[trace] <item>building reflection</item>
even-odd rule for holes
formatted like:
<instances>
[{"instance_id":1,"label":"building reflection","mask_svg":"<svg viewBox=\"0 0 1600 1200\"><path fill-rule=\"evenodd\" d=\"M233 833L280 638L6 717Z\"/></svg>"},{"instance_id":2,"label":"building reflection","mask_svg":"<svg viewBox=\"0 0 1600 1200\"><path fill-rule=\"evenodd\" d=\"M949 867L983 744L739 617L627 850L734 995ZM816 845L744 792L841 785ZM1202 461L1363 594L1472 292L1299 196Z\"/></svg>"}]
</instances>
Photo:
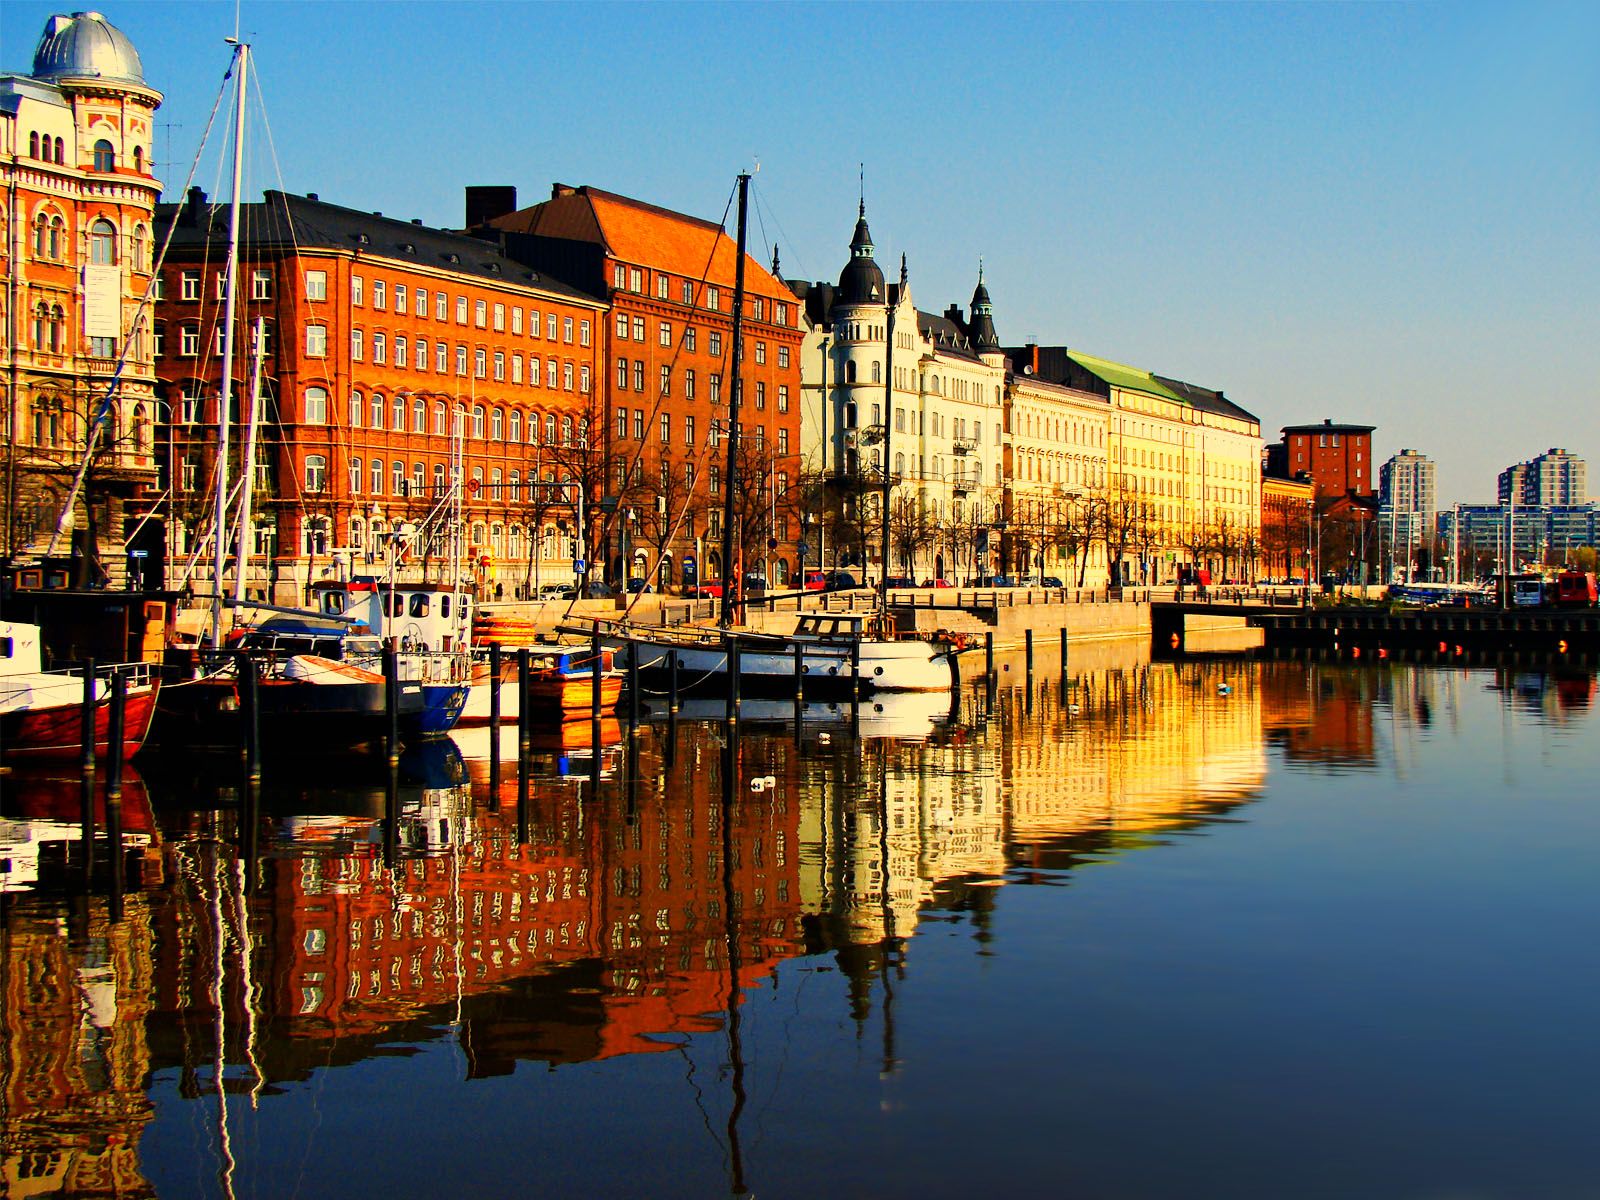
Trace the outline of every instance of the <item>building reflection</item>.
<instances>
[{"instance_id":1,"label":"building reflection","mask_svg":"<svg viewBox=\"0 0 1600 1200\"><path fill-rule=\"evenodd\" d=\"M3 1157L7 1194L147 1194L137 1155L152 1077L174 1077L179 1094L209 1102L224 1146L230 1097L257 1102L315 1072L450 1037L460 1045L467 1079L509 1074L522 1062L556 1066L677 1049L686 1039L732 1033L741 999L791 957L826 954L844 977L843 1001L862 1028L877 1020L885 1071L899 1063L892 1018L895 985L915 967L915 938L924 922L969 924L978 954L991 947L1006 884L1067 881L1073 871L1239 815L1264 789L1271 743L1291 762L1370 766L1377 757L1373 710L1422 729L1452 705L1430 678L1290 662L1255 664L1220 661L1107 665L1023 687L966 689L954 714L924 706L872 714L879 736L853 737L848 713L805 713L798 733L774 711L735 735L722 722L655 722L630 735L610 721L537 748L525 779L516 768L514 732L497 764L483 738L415 757L393 793L369 780L295 779L267 789L254 823L238 789L222 787L223 804L192 808L184 780L146 823L120 922L102 900L73 895L70 849L35 852L27 890L6 896ZM9 827L9 844L76 837L71 795L39 788L32 820ZM1588 696L1551 687L1552 704L1587 705Z\"/></svg>"}]
</instances>

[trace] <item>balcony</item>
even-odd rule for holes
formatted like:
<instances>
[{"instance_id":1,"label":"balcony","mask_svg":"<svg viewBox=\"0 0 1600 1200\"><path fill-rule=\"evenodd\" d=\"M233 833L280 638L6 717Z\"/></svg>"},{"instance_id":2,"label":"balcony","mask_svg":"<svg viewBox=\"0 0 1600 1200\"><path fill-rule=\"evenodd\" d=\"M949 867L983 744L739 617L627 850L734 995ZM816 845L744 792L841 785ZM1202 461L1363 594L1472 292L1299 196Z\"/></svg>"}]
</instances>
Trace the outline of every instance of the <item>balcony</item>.
<instances>
[{"instance_id":1,"label":"balcony","mask_svg":"<svg viewBox=\"0 0 1600 1200\"><path fill-rule=\"evenodd\" d=\"M956 439L952 444L952 452L957 456L965 456L976 451L976 442L971 439Z\"/></svg>"}]
</instances>

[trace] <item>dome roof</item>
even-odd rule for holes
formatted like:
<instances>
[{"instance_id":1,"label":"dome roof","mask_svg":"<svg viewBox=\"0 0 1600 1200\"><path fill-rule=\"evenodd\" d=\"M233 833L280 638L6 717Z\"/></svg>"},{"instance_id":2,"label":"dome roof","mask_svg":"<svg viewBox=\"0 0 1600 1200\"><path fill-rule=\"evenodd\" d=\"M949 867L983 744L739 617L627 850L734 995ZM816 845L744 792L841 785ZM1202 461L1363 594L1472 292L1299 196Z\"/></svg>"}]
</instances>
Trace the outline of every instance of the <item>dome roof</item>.
<instances>
[{"instance_id":1,"label":"dome roof","mask_svg":"<svg viewBox=\"0 0 1600 1200\"><path fill-rule=\"evenodd\" d=\"M850 246L851 259L841 274L834 304L845 305L866 303L879 304L885 303L885 281L881 270L874 260L872 239L865 219L863 202Z\"/></svg>"},{"instance_id":2,"label":"dome roof","mask_svg":"<svg viewBox=\"0 0 1600 1200\"><path fill-rule=\"evenodd\" d=\"M33 77L46 81L93 80L146 87L140 57L127 37L97 12L79 12L68 16L60 14L50 17L34 56Z\"/></svg>"}]
</instances>

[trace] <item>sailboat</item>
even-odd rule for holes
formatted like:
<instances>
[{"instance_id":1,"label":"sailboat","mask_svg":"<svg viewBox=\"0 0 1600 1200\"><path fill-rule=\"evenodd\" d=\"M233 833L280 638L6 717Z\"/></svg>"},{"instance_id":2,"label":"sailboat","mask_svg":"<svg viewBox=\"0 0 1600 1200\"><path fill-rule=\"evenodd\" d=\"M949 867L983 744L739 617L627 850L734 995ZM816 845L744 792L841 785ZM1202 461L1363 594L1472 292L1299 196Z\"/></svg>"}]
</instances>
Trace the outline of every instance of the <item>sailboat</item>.
<instances>
[{"instance_id":1,"label":"sailboat","mask_svg":"<svg viewBox=\"0 0 1600 1200\"><path fill-rule=\"evenodd\" d=\"M246 714L240 690L243 669L262 671L256 696L261 745L270 753L292 751L301 754L377 747L388 734L388 683L378 668L383 647L374 628L340 612L314 613L259 604L252 606L274 614L251 629L226 633L223 610L242 605L244 593L246 532L250 527L254 435L259 419L260 350L264 343L258 332L238 530L238 562L233 600L225 599L224 575L228 557L228 454L240 261L239 228L245 138L245 99L250 59L249 43L230 39L234 47L235 106L232 184L225 277L214 528L213 586L210 605L209 649L194 648L187 663L189 678L171 682L160 691L151 740L166 750L234 750L246 744ZM414 737L426 732L424 682L414 665L398 666L397 713L401 733ZM460 693L439 719L447 731L465 696Z\"/></svg>"},{"instance_id":2,"label":"sailboat","mask_svg":"<svg viewBox=\"0 0 1600 1200\"><path fill-rule=\"evenodd\" d=\"M685 692L727 692L729 672L738 671L741 692L792 697L798 687L807 696L835 698L876 691L949 692L956 678L953 650L915 637L899 637L881 585L877 610L871 613L801 613L792 632L740 629L734 626L736 602L731 589L723 589L718 627L648 627L629 622L594 621L594 627L610 645L620 648L651 686L676 685ZM738 477L743 329L749 173L738 176L738 215L735 284L732 311L731 359L735 366L728 421L727 486L724 497L722 563L734 563L735 498L739 492ZM882 501L883 534L887 564L889 498L892 487L886 451Z\"/></svg>"}]
</instances>

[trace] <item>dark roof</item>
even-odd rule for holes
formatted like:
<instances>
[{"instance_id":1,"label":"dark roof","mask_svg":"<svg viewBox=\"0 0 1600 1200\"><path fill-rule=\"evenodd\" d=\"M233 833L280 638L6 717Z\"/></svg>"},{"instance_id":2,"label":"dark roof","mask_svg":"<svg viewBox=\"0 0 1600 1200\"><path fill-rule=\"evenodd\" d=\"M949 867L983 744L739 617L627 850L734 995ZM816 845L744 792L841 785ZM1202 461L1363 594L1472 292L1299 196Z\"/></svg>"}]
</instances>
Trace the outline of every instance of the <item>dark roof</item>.
<instances>
[{"instance_id":1,"label":"dark roof","mask_svg":"<svg viewBox=\"0 0 1600 1200\"><path fill-rule=\"evenodd\" d=\"M1226 398L1223 393L1171 378L1155 375L1155 379L1181 396L1194 407L1203 411L1209 411L1260 424L1258 418Z\"/></svg>"},{"instance_id":2,"label":"dark roof","mask_svg":"<svg viewBox=\"0 0 1600 1200\"><path fill-rule=\"evenodd\" d=\"M885 302L887 293L883 274L873 257L874 247L864 214L863 201L850 245L851 258L840 274L835 303L846 305L866 303L880 304Z\"/></svg>"},{"instance_id":3,"label":"dark roof","mask_svg":"<svg viewBox=\"0 0 1600 1200\"><path fill-rule=\"evenodd\" d=\"M268 190L262 202L242 205L240 219L241 243L248 249L276 247L357 252L364 256L454 272L484 282L502 282L594 304L598 298L506 257L495 242L323 202L317 198ZM226 240L229 219L227 205L208 203L204 193L194 188L183 204L158 204L156 218L160 238L175 221L171 246L176 250Z\"/></svg>"},{"instance_id":4,"label":"dark roof","mask_svg":"<svg viewBox=\"0 0 1600 1200\"><path fill-rule=\"evenodd\" d=\"M962 327L947 316L940 316L919 310L917 312L919 333L933 343L935 349L943 353L978 361L979 356Z\"/></svg>"},{"instance_id":5,"label":"dark roof","mask_svg":"<svg viewBox=\"0 0 1600 1200\"><path fill-rule=\"evenodd\" d=\"M1371 425L1340 423L1325 418L1324 422L1283 426L1279 431L1283 433L1324 433L1329 432L1352 433L1372 433L1376 427Z\"/></svg>"}]
</instances>

